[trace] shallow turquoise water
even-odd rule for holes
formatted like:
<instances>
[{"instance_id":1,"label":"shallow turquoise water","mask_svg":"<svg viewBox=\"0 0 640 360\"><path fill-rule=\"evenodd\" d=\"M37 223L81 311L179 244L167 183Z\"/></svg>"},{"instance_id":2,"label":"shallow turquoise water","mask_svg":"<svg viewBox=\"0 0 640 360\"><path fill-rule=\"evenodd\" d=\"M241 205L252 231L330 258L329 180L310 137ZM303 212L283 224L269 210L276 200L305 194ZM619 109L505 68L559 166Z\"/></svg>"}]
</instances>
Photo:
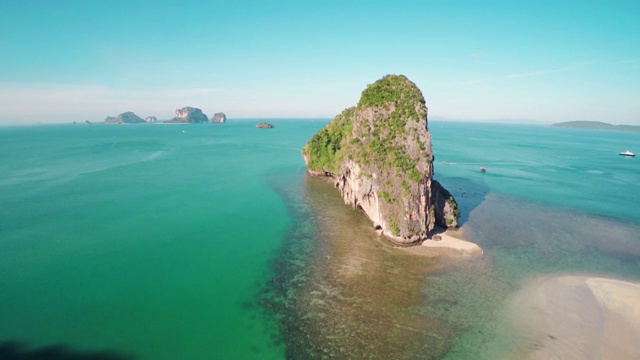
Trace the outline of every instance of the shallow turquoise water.
<instances>
[{"instance_id":1,"label":"shallow turquoise water","mask_svg":"<svg viewBox=\"0 0 640 360\"><path fill-rule=\"evenodd\" d=\"M529 280L543 275L584 274L640 281L640 213L637 206L640 201L640 164L637 159L617 156L619 152L640 147L640 134L634 133L552 128L540 126L513 126L496 124L436 123L430 125L436 157L435 174L455 196L463 210L463 221L469 237L484 249L485 255L482 261L431 278L433 286L424 287L427 311L444 314L458 330L445 357L455 359L475 357L484 359L511 358L504 351L517 346L517 334L510 333L502 306L508 298ZM438 305L433 293L460 300L455 308L449 308ZM486 174L479 171L482 166L487 168Z\"/></svg>"},{"instance_id":2,"label":"shallow turquoise water","mask_svg":"<svg viewBox=\"0 0 640 360\"><path fill-rule=\"evenodd\" d=\"M269 130L254 129L257 121L243 120L220 125L143 125L139 126L69 125L0 128L0 246L0 342L20 341L31 347L62 344L78 351L102 350L139 359L265 359L310 354L322 357L346 347L334 349L325 324L340 326L340 309L349 309L350 302L391 319L405 314L402 309L387 314L383 301L357 287L333 267L338 255L380 261L384 266L372 268L366 281L388 282L410 273L413 280L403 285L401 293L415 292L420 298L395 296L401 301L424 321L411 324L414 328L424 326L426 339L395 332L398 339L409 338L401 357L412 357L408 349L424 340L422 351L434 358L492 358L510 339L500 329L500 304L530 278L544 274L582 272L634 279L640 278L640 188L638 159L621 158L616 153L628 149L638 152L640 135L631 133L575 130L533 126L431 122L436 177L455 195L463 211L464 230L486 250L483 260L435 271L435 265L377 252L378 245L362 252L347 245L359 241L365 244L376 236L360 213L342 208L332 185L308 180L300 154L303 145L327 120L268 120L277 126ZM329 300L318 294L318 284L353 295L328 312L309 318L309 305ZM380 339L358 327L358 344ZM343 315L357 324L365 323L357 312Z\"/></svg>"}]
</instances>

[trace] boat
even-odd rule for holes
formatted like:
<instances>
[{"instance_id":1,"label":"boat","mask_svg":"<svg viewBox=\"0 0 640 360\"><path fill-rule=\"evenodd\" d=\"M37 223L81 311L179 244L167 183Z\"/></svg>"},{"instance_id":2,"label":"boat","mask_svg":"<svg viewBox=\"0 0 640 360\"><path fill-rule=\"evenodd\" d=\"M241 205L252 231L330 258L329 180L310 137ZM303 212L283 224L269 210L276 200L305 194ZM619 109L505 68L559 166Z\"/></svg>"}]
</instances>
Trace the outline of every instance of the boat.
<instances>
[{"instance_id":1,"label":"boat","mask_svg":"<svg viewBox=\"0 0 640 360\"><path fill-rule=\"evenodd\" d=\"M635 157L635 154L631 152L628 150L624 151L626 152L620 152L619 155L622 156L631 157Z\"/></svg>"}]
</instances>

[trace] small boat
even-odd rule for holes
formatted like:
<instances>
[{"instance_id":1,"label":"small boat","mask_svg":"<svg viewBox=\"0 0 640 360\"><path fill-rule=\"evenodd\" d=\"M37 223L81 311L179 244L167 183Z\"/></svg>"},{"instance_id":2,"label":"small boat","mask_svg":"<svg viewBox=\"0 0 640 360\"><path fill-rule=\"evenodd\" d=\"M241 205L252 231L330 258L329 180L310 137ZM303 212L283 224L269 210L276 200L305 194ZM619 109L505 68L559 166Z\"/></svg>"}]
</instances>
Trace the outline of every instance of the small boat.
<instances>
[{"instance_id":1,"label":"small boat","mask_svg":"<svg viewBox=\"0 0 640 360\"><path fill-rule=\"evenodd\" d=\"M481 167L480 170L483 174L484 173L486 172L486 168L485 167Z\"/></svg>"},{"instance_id":2,"label":"small boat","mask_svg":"<svg viewBox=\"0 0 640 360\"><path fill-rule=\"evenodd\" d=\"M624 151L626 152L620 152L619 155L622 156L631 157L635 157L635 154L631 152L628 150Z\"/></svg>"}]
</instances>

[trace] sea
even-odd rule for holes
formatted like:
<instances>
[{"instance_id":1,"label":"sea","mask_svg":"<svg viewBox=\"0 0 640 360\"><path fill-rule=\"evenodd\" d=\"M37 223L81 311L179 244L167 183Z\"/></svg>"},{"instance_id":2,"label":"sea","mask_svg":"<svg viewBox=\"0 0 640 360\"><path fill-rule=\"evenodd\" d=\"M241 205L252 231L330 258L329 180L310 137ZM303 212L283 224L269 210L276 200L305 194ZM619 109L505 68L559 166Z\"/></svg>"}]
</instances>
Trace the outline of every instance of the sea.
<instances>
[{"instance_id":1,"label":"sea","mask_svg":"<svg viewBox=\"0 0 640 360\"><path fill-rule=\"evenodd\" d=\"M307 176L300 149L330 119L230 119L226 124L142 125L68 124L0 127L0 359L325 359L495 359L525 343L509 328L504 304L531 279L555 274L587 274L640 282L640 159L617 156L622 150L640 151L640 133L556 128L548 126L445 121L430 121L436 178L454 195L461 209L461 236L480 245L485 253L481 257L418 256L398 248L376 233L364 213L345 205L330 181ZM274 124L274 129L258 129L254 126L263 120Z\"/></svg>"}]
</instances>

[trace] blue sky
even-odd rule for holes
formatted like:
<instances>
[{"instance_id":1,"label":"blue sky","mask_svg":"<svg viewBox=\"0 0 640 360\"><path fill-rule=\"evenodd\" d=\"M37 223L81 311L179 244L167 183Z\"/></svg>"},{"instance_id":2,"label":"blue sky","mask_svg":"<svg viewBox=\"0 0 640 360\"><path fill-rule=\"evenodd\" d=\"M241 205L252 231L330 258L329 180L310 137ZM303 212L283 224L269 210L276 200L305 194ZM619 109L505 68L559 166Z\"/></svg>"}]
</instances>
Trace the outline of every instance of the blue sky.
<instances>
[{"instance_id":1,"label":"blue sky","mask_svg":"<svg viewBox=\"0 0 640 360\"><path fill-rule=\"evenodd\" d=\"M552 122L570 120L596 120L640 125L640 1L401 1L186 1L0 0L0 124L46 122L101 121L106 117L130 110L141 116L154 115L161 119L171 118L175 109L194 105L210 116L221 110L230 118L291 117L332 117L356 102L366 85L387 74L405 74L422 89L432 118Z\"/></svg>"}]
</instances>

